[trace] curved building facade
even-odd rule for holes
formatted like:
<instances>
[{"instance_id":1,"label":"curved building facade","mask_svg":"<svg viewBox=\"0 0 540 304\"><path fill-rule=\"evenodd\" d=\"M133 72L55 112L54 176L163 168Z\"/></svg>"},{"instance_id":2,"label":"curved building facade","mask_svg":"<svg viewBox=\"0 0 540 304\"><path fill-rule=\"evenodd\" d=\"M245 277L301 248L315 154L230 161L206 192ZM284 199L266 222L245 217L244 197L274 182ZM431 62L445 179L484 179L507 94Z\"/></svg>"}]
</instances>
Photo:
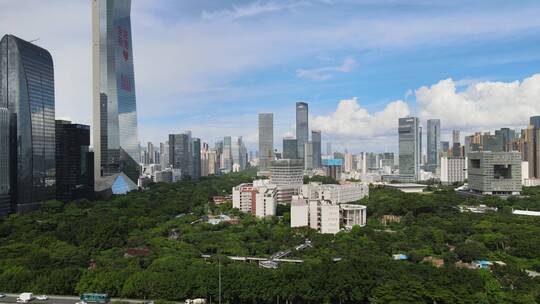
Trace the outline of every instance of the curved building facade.
<instances>
[{"instance_id":1,"label":"curved building facade","mask_svg":"<svg viewBox=\"0 0 540 304\"><path fill-rule=\"evenodd\" d=\"M9 189L12 205L10 209L22 212L33 209L36 203L55 198L55 119L54 96L54 73L52 57L48 51L33 44L11 35L5 35L0 42L0 108L7 109L9 129L8 139L9 161Z\"/></svg>"},{"instance_id":2,"label":"curved building facade","mask_svg":"<svg viewBox=\"0 0 540 304\"><path fill-rule=\"evenodd\" d=\"M123 171L129 178L136 182L139 174L138 162L140 157L138 133L132 46L130 13L131 5L131 0L92 0L93 42L93 94L94 112L93 116L95 163L95 178L112 175Z\"/></svg>"}]
</instances>

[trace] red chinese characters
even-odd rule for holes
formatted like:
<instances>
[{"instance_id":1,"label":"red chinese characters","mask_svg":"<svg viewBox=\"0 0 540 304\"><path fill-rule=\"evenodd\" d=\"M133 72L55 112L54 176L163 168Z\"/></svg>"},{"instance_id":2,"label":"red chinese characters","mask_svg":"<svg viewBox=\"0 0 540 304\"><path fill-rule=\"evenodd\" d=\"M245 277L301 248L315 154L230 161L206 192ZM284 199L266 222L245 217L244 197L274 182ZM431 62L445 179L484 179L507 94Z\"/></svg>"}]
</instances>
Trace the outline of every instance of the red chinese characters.
<instances>
[{"instance_id":1,"label":"red chinese characters","mask_svg":"<svg viewBox=\"0 0 540 304\"><path fill-rule=\"evenodd\" d=\"M128 35L128 31L124 29L120 26L118 26L117 29L117 34L118 44L122 49L122 56L125 62L129 59L129 44L128 40L129 36Z\"/></svg>"},{"instance_id":2,"label":"red chinese characters","mask_svg":"<svg viewBox=\"0 0 540 304\"><path fill-rule=\"evenodd\" d=\"M121 75L120 81L121 83L121 88L126 91L130 92L132 91L132 87L130 79L126 75L122 74Z\"/></svg>"}]
</instances>

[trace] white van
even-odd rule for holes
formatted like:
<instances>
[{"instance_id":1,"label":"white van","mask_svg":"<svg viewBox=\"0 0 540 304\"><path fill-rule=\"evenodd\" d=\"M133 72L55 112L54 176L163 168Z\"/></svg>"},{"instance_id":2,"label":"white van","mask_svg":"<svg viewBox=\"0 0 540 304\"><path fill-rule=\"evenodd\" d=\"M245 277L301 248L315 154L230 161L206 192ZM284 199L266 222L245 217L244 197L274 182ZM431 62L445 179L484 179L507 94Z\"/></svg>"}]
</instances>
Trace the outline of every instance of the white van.
<instances>
[{"instance_id":1,"label":"white van","mask_svg":"<svg viewBox=\"0 0 540 304\"><path fill-rule=\"evenodd\" d=\"M33 294L29 292L22 292L17 299L17 303L26 303L32 300L33 298Z\"/></svg>"}]
</instances>

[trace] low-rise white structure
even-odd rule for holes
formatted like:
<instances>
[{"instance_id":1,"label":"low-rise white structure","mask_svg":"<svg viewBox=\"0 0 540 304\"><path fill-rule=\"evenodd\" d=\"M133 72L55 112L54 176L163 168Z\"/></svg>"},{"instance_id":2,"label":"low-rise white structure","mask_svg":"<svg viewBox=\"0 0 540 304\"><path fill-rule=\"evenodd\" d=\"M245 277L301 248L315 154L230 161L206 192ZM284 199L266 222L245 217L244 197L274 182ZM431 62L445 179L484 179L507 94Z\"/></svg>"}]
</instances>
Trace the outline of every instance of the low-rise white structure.
<instances>
[{"instance_id":1,"label":"low-rise white structure","mask_svg":"<svg viewBox=\"0 0 540 304\"><path fill-rule=\"evenodd\" d=\"M385 187L399 190L403 192L410 193L421 193L427 186L422 184L406 183L398 183L394 184L385 184Z\"/></svg>"},{"instance_id":2,"label":"low-rise white structure","mask_svg":"<svg viewBox=\"0 0 540 304\"><path fill-rule=\"evenodd\" d=\"M309 200L315 199L322 200L327 200L334 204L348 203L357 201L369 195L369 189L368 185L361 183L346 183L341 185L329 184L322 184L318 182L313 182L302 186L301 195Z\"/></svg>"},{"instance_id":3,"label":"low-rise white structure","mask_svg":"<svg viewBox=\"0 0 540 304\"><path fill-rule=\"evenodd\" d=\"M517 215L534 216L540 216L540 211L536 211L522 210L512 210L512 214Z\"/></svg>"},{"instance_id":4,"label":"low-rise white structure","mask_svg":"<svg viewBox=\"0 0 540 304\"><path fill-rule=\"evenodd\" d=\"M307 226L324 234L335 234L339 232L342 226L349 229L356 225L361 226L366 226L366 207L362 205L343 204L339 205L326 200L313 199L309 200L300 196L294 196L291 205L291 227L303 227Z\"/></svg>"},{"instance_id":5,"label":"low-rise white structure","mask_svg":"<svg viewBox=\"0 0 540 304\"><path fill-rule=\"evenodd\" d=\"M341 220L345 228L350 229L354 226L358 225L362 227L366 225L367 219L367 207L363 205L347 204L340 204L341 214Z\"/></svg>"}]
</instances>

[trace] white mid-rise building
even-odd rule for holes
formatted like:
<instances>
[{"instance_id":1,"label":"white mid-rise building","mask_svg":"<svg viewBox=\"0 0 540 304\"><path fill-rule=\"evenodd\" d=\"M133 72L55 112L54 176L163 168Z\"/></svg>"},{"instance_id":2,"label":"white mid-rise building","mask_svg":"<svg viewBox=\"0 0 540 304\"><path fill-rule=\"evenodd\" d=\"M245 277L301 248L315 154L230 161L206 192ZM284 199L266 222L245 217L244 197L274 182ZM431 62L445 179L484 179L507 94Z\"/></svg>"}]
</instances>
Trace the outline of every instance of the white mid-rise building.
<instances>
[{"instance_id":1,"label":"white mid-rise building","mask_svg":"<svg viewBox=\"0 0 540 304\"><path fill-rule=\"evenodd\" d=\"M440 164L440 177L441 183L446 184L452 184L456 182L464 182L467 177L467 158L463 157L441 157Z\"/></svg>"},{"instance_id":2,"label":"white mid-rise building","mask_svg":"<svg viewBox=\"0 0 540 304\"><path fill-rule=\"evenodd\" d=\"M277 196L278 192L276 187L272 185L273 186L267 187L261 187L256 189L255 200L254 205L253 203L252 208L255 207L253 211L253 208L251 213L258 217L276 216L277 200Z\"/></svg>"},{"instance_id":3,"label":"white mid-rise building","mask_svg":"<svg viewBox=\"0 0 540 304\"><path fill-rule=\"evenodd\" d=\"M359 183L348 183L340 185L328 184L323 184L316 182L312 182L309 184L303 185L301 191L302 196L303 196L309 200L315 199L322 200L327 200L334 204L348 203L357 201L369 195L369 188L367 184Z\"/></svg>"},{"instance_id":4,"label":"white mid-rise building","mask_svg":"<svg viewBox=\"0 0 540 304\"><path fill-rule=\"evenodd\" d=\"M276 186L266 183L255 181L255 183L246 183L233 187L233 207L245 213L250 213L258 217L275 216L277 205L278 191Z\"/></svg>"},{"instance_id":5,"label":"white mid-rise building","mask_svg":"<svg viewBox=\"0 0 540 304\"><path fill-rule=\"evenodd\" d=\"M320 200L316 199L310 200L300 196L294 196L291 205L291 227L303 227L307 226L324 234L335 234L339 232L342 226L349 229L356 225L361 226L365 226L366 222L366 207L361 205L343 204L334 204L329 201Z\"/></svg>"},{"instance_id":6,"label":"white mid-rise building","mask_svg":"<svg viewBox=\"0 0 540 304\"><path fill-rule=\"evenodd\" d=\"M242 212L251 213L254 189L253 184L249 183L246 183L233 187L232 196L233 199L232 206Z\"/></svg>"}]
</instances>

